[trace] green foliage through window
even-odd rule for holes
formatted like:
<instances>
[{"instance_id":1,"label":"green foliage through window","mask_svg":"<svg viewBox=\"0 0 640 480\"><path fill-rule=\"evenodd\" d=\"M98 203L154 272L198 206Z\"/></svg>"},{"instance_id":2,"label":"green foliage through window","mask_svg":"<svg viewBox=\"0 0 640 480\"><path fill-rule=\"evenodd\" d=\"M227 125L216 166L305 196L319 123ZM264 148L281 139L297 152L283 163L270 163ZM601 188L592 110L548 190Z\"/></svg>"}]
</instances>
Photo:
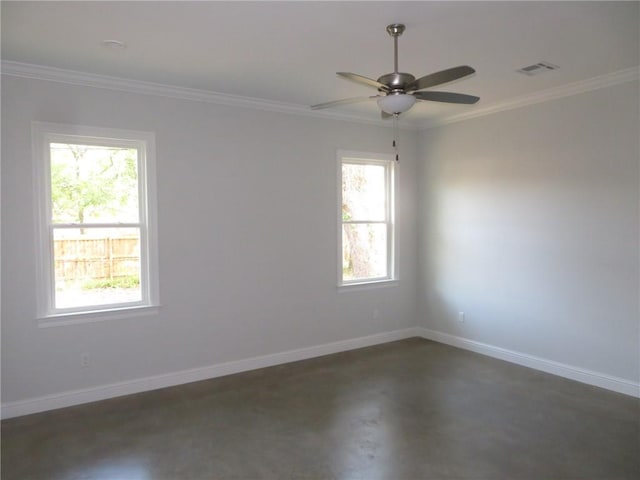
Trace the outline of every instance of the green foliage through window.
<instances>
[{"instance_id":1,"label":"green foliage through window","mask_svg":"<svg viewBox=\"0 0 640 480\"><path fill-rule=\"evenodd\" d=\"M385 164L356 161L352 162L342 161L342 201L341 205L342 227L342 281L363 280L388 276L388 238L387 234L388 216L387 206L389 201L387 183L388 178L387 171L389 167Z\"/></svg>"},{"instance_id":2,"label":"green foliage through window","mask_svg":"<svg viewBox=\"0 0 640 480\"><path fill-rule=\"evenodd\" d=\"M85 223L138 222L138 179L136 150L113 147L51 143L50 148L52 217L53 223Z\"/></svg>"}]
</instances>

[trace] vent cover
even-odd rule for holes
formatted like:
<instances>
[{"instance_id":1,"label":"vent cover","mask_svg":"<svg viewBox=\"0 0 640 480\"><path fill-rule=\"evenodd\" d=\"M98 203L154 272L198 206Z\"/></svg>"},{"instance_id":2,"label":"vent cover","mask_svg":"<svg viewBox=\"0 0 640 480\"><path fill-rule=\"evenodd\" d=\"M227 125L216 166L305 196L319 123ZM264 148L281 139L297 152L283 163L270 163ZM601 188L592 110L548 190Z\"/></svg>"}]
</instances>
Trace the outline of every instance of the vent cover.
<instances>
[{"instance_id":1,"label":"vent cover","mask_svg":"<svg viewBox=\"0 0 640 480\"><path fill-rule=\"evenodd\" d=\"M534 76L546 72L558 69L560 67L545 61L543 61L538 63L534 64L518 69L517 72L521 73L528 76Z\"/></svg>"}]
</instances>

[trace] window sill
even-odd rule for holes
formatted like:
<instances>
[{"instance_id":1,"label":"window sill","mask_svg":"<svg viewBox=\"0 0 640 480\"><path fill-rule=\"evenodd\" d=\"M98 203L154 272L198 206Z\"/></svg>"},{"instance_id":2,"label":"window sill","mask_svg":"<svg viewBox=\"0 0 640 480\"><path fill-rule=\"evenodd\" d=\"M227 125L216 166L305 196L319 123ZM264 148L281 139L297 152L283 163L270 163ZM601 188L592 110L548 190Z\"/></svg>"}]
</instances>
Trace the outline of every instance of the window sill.
<instances>
[{"instance_id":1,"label":"window sill","mask_svg":"<svg viewBox=\"0 0 640 480\"><path fill-rule=\"evenodd\" d=\"M125 307L99 310L80 312L72 312L49 315L37 319L38 327L42 328L91 323L112 320L143 316L156 315L159 311L161 305L145 305L141 306Z\"/></svg>"},{"instance_id":2,"label":"window sill","mask_svg":"<svg viewBox=\"0 0 640 480\"><path fill-rule=\"evenodd\" d=\"M376 289L383 288L396 287L400 284L398 279L386 279L384 280L343 284L338 285L337 288L339 293L343 293L355 291L360 291Z\"/></svg>"}]
</instances>

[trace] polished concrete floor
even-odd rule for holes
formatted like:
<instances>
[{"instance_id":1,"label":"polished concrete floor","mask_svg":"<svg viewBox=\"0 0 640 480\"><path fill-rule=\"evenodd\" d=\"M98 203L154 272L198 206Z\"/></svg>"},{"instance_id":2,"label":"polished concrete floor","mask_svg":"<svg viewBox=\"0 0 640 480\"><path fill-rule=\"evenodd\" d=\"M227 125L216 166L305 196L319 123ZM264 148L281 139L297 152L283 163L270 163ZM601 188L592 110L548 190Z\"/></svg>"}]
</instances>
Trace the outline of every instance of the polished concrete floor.
<instances>
[{"instance_id":1,"label":"polished concrete floor","mask_svg":"<svg viewBox=\"0 0 640 480\"><path fill-rule=\"evenodd\" d=\"M2 480L97 480L326 479L561 480L640 480L640 400L595 388L422 339L408 340L132 396L2 421Z\"/></svg>"}]
</instances>

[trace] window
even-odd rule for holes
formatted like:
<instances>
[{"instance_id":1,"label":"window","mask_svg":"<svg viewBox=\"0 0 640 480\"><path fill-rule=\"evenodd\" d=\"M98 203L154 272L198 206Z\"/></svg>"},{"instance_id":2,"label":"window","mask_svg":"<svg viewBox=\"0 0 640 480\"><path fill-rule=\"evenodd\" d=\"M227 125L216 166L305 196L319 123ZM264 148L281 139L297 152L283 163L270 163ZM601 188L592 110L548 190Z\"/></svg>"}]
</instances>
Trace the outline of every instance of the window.
<instances>
[{"instance_id":1,"label":"window","mask_svg":"<svg viewBox=\"0 0 640 480\"><path fill-rule=\"evenodd\" d=\"M154 136L150 133L33 122L33 147L37 187L39 231L37 285L39 317L44 321L69 315L92 314L120 311L129 312L157 305L158 300L157 263L154 198Z\"/></svg>"},{"instance_id":2,"label":"window","mask_svg":"<svg viewBox=\"0 0 640 480\"><path fill-rule=\"evenodd\" d=\"M339 215L340 219L339 248L339 285L347 285L380 282L396 279L395 267L394 194L394 172L396 164L391 155L370 154L354 152L339 152L340 172L340 204Z\"/></svg>"}]
</instances>

